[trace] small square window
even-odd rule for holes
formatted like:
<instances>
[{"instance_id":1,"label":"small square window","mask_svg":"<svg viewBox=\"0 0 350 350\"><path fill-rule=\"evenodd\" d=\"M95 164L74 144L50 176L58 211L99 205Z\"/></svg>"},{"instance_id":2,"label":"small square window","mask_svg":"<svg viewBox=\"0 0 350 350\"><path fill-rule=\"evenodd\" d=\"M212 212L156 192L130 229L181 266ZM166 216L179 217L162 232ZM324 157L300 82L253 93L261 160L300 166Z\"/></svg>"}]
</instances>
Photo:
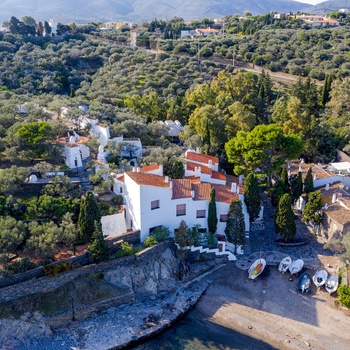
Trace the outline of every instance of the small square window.
<instances>
[{"instance_id":1,"label":"small square window","mask_svg":"<svg viewBox=\"0 0 350 350\"><path fill-rule=\"evenodd\" d=\"M158 200L153 200L155 201L151 201L151 210L157 209L160 208L160 201Z\"/></svg>"},{"instance_id":2,"label":"small square window","mask_svg":"<svg viewBox=\"0 0 350 350\"><path fill-rule=\"evenodd\" d=\"M196 214L196 218L205 218L206 216L206 210L197 210Z\"/></svg>"},{"instance_id":3,"label":"small square window","mask_svg":"<svg viewBox=\"0 0 350 350\"><path fill-rule=\"evenodd\" d=\"M180 204L176 206L176 216L182 216L186 215L186 204Z\"/></svg>"},{"instance_id":4,"label":"small square window","mask_svg":"<svg viewBox=\"0 0 350 350\"><path fill-rule=\"evenodd\" d=\"M228 218L228 215L226 214L221 214L220 217L220 222L227 222Z\"/></svg>"}]
</instances>

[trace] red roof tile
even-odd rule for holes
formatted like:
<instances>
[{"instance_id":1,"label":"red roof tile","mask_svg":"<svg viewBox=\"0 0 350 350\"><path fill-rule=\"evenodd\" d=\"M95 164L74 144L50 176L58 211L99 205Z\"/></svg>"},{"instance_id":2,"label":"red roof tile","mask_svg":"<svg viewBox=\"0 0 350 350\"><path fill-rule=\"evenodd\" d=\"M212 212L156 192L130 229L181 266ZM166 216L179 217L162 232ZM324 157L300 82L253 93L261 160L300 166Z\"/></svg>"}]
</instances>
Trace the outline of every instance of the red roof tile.
<instances>
[{"instance_id":1,"label":"red roof tile","mask_svg":"<svg viewBox=\"0 0 350 350\"><path fill-rule=\"evenodd\" d=\"M141 168L140 167L140 171L146 173L150 171L158 170L159 168L159 164L155 163L154 164L148 165Z\"/></svg>"},{"instance_id":2,"label":"red roof tile","mask_svg":"<svg viewBox=\"0 0 350 350\"><path fill-rule=\"evenodd\" d=\"M227 179L226 180L226 175L220 172L214 171L212 171L212 176L210 176L214 179L217 179L226 181Z\"/></svg>"},{"instance_id":3,"label":"red roof tile","mask_svg":"<svg viewBox=\"0 0 350 350\"><path fill-rule=\"evenodd\" d=\"M172 182L173 187L172 196L173 199L184 198L190 198L192 197L191 188L191 180L189 179L176 179L172 180Z\"/></svg>"},{"instance_id":4,"label":"red roof tile","mask_svg":"<svg viewBox=\"0 0 350 350\"><path fill-rule=\"evenodd\" d=\"M215 188L216 194L216 202L218 202L230 204L233 198L234 199L238 199L238 197L237 193L235 193L231 192L231 190L230 186L218 185L217 186L216 184L212 186Z\"/></svg>"},{"instance_id":5,"label":"red roof tile","mask_svg":"<svg viewBox=\"0 0 350 350\"><path fill-rule=\"evenodd\" d=\"M165 182L165 177L146 173L136 172L129 172L127 173L126 173L129 177L139 185L144 186L168 187L170 187L170 183L169 182Z\"/></svg>"},{"instance_id":6,"label":"red roof tile","mask_svg":"<svg viewBox=\"0 0 350 350\"><path fill-rule=\"evenodd\" d=\"M200 167L201 169L201 173L211 175L212 173L211 169L204 165L201 165L187 161L186 160L186 165L188 170L194 172L195 171L195 167Z\"/></svg>"},{"instance_id":7,"label":"red roof tile","mask_svg":"<svg viewBox=\"0 0 350 350\"><path fill-rule=\"evenodd\" d=\"M209 160L211 160L213 164L217 164L219 163L219 159L216 157L203 154L199 154L195 152L191 151L187 151L186 154L186 159L198 162L205 164L209 164Z\"/></svg>"},{"instance_id":8,"label":"red roof tile","mask_svg":"<svg viewBox=\"0 0 350 350\"><path fill-rule=\"evenodd\" d=\"M209 183L202 183L198 184L192 184L192 188L195 192L195 195L194 200L209 200L210 198L211 184Z\"/></svg>"}]
</instances>

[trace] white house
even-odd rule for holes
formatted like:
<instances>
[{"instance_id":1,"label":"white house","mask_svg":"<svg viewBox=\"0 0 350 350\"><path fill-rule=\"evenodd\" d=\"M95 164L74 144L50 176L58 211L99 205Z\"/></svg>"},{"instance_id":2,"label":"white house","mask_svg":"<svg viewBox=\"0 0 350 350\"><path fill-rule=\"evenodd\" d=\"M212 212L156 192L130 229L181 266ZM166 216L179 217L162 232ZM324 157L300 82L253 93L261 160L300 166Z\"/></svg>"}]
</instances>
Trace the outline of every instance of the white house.
<instances>
[{"instance_id":1,"label":"white house","mask_svg":"<svg viewBox=\"0 0 350 350\"><path fill-rule=\"evenodd\" d=\"M80 169L83 165L82 161L90 156L90 151L88 147L84 144L90 140L86 137L80 136L74 132L68 132L68 136L57 139L55 142L64 146L64 150L62 156L66 165L71 169Z\"/></svg>"},{"instance_id":2,"label":"white house","mask_svg":"<svg viewBox=\"0 0 350 350\"><path fill-rule=\"evenodd\" d=\"M209 27L207 28L198 28L195 30L197 34L197 35L201 36L206 37L210 35L218 35L220 32L217 30Z\"/></svg>"},{"instance_id":3,"label":"white house","mask_svg":"<svg viewBox=\"0 0 350 350\"><path fill-rule=\"evenodd\" d=\"M184 220L189 227L199 224L202 230L207 230L207 220L210 191L214 186L216 193L216 201L218 224L216 233L224 235L230 201L235 198L239 198L242 202L243 212L245 219L246 232L250 230L249 216L244 201L244 193L243 186L232 180L220 184L201 181L200 177L193 177L181 179L172 179L162 174L163 170L161 166L155 164L142 168L135 168L130 172L116 178L113 189L116 194L123 196L124 217L127 229L141 230L141 238L143 242L153 229L160 225L168 226L172 232L179 227L181 220ZM214 160L210 156L202 155L207 158L207 163Z\"/></svg>"}]
</instances>

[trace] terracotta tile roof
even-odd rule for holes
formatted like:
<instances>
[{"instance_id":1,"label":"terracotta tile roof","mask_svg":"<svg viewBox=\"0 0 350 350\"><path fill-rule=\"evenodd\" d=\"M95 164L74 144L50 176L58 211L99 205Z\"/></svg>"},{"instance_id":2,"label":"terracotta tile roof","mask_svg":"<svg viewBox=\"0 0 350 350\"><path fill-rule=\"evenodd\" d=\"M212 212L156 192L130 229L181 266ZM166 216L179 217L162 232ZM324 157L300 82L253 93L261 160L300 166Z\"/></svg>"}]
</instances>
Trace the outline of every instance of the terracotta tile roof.
<instances>
[{"instance_id":1,"label":"terracotta tile roof","mask_svg":"<svg viewBox=\"0 0 350 350\"><path fill-rule=\"evenodd\" d=\"M170 182L165 182L165 177L146 173L138 172L127 172L126 174L134 181L139 185L144 186L168 187L170 187Z\"/></svg>"},{"instance_id":2,"label":"terracotta tile roof","mask_svg":"<svg viewBox=\"0 0 350 350\"><path fill-rule=\"evenodd\" d=\"M299 166L301 166L303 181L305 177L309 168L311 167L312 169L312 173L313 177L316 173L317 179L321 179L333 176L333 174L332 174L325 169L328 166L316 165L313 163L309 163L291 162L289 163L290 167L286 169L292 174L298 174L299 170Z\"/></svg>"},{"instance_id":3,"label":"terracotta tile roof","mask_svg":"<svg viewBox=\"0 0 350 350\"><path fill-rule=\"evenodd\" d=\"M226 177L226 175L220 172L214 171L212 171L212 176L211 176L213 179L217 179L225 181L227 180Z\"/></svg>"},{"instance_id":4,"label":"terracotta tile roof","mask_svg":"<svg viewBox=\"0 0 350 350\"><path fill-rule=\"evenodd\" d=\"M200 167L201 169L201 173L211 175L212 173L211 169L204 165L201 165L187 161L186 160L186 165L188 170L194 172L195 171L195 167Z\"/></svg>"},{"instance_id":5,"label":"terracotta tile roof","mask_svg":"<svg viewBox=\"0 0 350 350\"><path fill-rule=\"evenodd\" d=\"M188 176L184 178L191 180L191 183L200 183L201 181L200 177L192 176Z\"/></svg>"},{"instance_id":6,"label":"terracotta tile roof","mask_svg":"<svg viewBox=\"0 0 350 350\"><path fill-rule=\"evenodd\" d=\"M209 164L209 160L211 160L213 164L218 164L219 162L219 161L218 157L215 157L203 154L199 154L195 152L191 151L187 151L186 154L186 159L198 162L205 164Z\"/></svg>"},{"instance_id":7,"label":"terracotta tile roof","mask_svg":"<svg viewBox=\"0 0 350 350\"><path fill-rule=\"evenodd\" d=\"M190 198L192 197L191 188L191 180L189 179L173 179L172 182L173 189L172 190L172 197L173 199L184 198Z\"/></svg>"},{"instance_id":8,"label":"terracotta tile roof","mask_svg":"<svg viewBox=\"0 0 350 350\"><path fill-rule=\"evenodd\" d=\"M159 168L159 164L155 163L154 164L148 165L140 168L140 171L146 173L150 171L158 170Z\"/></svg>"},{"instance_id":9,"label":"terracotta tile roof","mask_svg":"<svg viewBox=\"0 0 350 350\"><path fill-rule=\"evenodd\" d=\"M215 188L216 194L216 202L218 202L230 204L233 198L234 199L238 199L238 197L237 193L235 193L231 192L231 190L230 186L218 185L216 184L212 186Z\"/></svg>"},{"instance_id":10,"label":"terracotta tile roof","mask_svg":"<svg viewBox=\"0 0 350 350\"><path fill-rule=\"evenodd\" d=\"M210 192L212 187L210 183L201 183L199 184L192 184L192 188L195 192L195 195L194 200L209 200L210 198Z\"/></svg>"},{"instance_id":11,"label":"terracotta tile roof","mask_svg":"<svg viewBox=\"0 0 350 350\"><path fill-rule=\"evenodd\" d=\"M117 177L117 181L118 180L122 182L126 181L125 180L124 175L123 175L119 177Z\"/></svg>"},{"instance_id":12,"label":"terracotta tile roof","mask_svg":"<svg viewBox=\"0 0 350 350\"><path fill-rule=\"evenodd\" d=\"M209 28L204 28L202 29L197 29L198 32L209 33L218 33L218 30Z\"/></svg>"},{"instance_id":13,"label":"terracotta tile roof","mask_svg":"<svg viewBox=\"0 0 350 350\"><path fill-rule=\"evenodd\" d=\"M350 222L350 211L339 204L337 203L330 205L327 210L324 210L324 212L328 217L342 225L344 225Z\"/></svg>"}]
</instances>

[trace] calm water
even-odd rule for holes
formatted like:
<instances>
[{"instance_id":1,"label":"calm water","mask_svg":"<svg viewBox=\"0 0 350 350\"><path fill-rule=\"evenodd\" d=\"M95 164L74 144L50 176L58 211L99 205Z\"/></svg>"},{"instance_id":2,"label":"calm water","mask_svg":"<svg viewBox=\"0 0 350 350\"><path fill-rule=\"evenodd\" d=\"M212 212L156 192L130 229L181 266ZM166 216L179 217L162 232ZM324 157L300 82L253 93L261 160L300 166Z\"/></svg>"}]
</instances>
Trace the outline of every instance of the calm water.
<instances>
[{"instance_id":1,"label":"calm water","mask_svg":"<svg viewBox=\"0 0 350 350\"><path fill-rule=\"evenodd\" d=\"M202 314L195 308L189 314L170 329L162 334L146 343L133 348L133 350L194 350L226 350L237 349L241 350L245 349L264 350L270 350L274 348L265 343L222 326L213 323L203 318Z\"/></svg>"}]
</instances>

